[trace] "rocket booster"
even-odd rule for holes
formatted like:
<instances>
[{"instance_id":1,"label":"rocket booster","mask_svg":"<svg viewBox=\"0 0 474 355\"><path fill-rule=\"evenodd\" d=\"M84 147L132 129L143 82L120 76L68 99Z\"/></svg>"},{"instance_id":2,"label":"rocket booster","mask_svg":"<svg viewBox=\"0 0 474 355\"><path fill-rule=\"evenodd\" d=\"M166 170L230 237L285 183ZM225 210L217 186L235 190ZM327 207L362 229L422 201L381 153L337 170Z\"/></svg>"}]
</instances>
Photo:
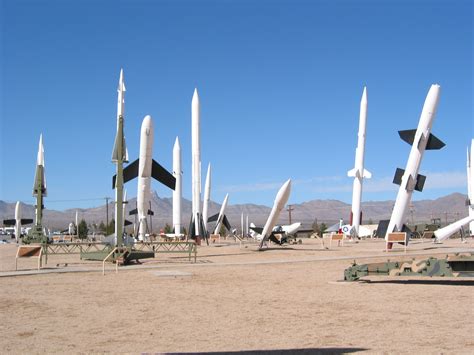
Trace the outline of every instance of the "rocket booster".
<instances>
[{"instance_id":1,"label":"rocket booster","mask_svg":"<svg viewBox=\"0 0 474 355\"><path fill-rule=\"evenodd\" d=\"M262 236L262 240L259 248L262 249L264 243L268 238L272 231L278 219L280 213L288 201L291 190L291 179L288 179L282 186L278 192L275 199L274 204L266 223L261 234Z\"/></svg>"},{"instance_id":2,"label":"rocket booster","mask_svg":"<svg viewBox=\"0 0 474 355\"><path fill-rule=\"evenodd\" d=\"M439 229L434 232L434 236L435 236L437 242L440 242L448 238L452 235L458 231L465 225L474 221L474 216L471 215L464 218L445 227Z\"/></svg>"},{"instance_id":3,"label":"rocket booster","mask_svg":"<svg viewBox=\"0 0 474 355\"><path fill-rule=\"evenodd\" d=\"M42 134L40 136L37 157L37 162L35 174L35 178L33 190L33 196L36 196L36 212L35 224L40 227L42 223L42 212L44 208L43 197L47 197L47 190L45 177L44 166L44 150Z\"/></svg>"},{"instance_id":4,"label":"rocket booster","mask_svg":"<svg viewBox=\"0 0 474 355\"><path fill-rule=\"evenodd\" d=\"M210 191L211 177L211 164L209 163L205 182L204 195L203 206L203 210L202 214L205 227L208 221L208 209L210 200L210 196L211 190Z\"/></svg>"},{"instance_id":5,"label":"rocket booster","mask_svg":"<svg viewBox=\"0 0 474 355\"><path fill-rule=\"evenodd\" d=\"M175 234L180 235L181 233L181 218L182 186L182 180L181 157L181 151L180 142L177 136L175 142L173 149L173 175L176 180L175 190L173 192L173 225Z\"/></svg>"},{"instance_id":6,"label":"rocket booster","mask_svg":"<svg viewBox=\"0 0 474 355\"><path fill-rule=\"evenodd\" d=\"M406 142L412 145L405 171L398 168L395 175L393 182L400 185L396 200L385 238L386 240L388 233L402 230L408 207L414 190L422 191L426 177L418 174L422 158L426 149L431 150L440 149L446 145L436 137L430 133L437 109L440 93L440 86L434 83L431 87L428 93L423 107L417 130L411 130L399 131L400 137Z\"/></svg>"},{"instance_id":7,"label":"rocket booster","mask_svg":"<svg viewBox=\"0 0 474 355\"><path fill-rule=\"evenodd\" d=\"M200 106L198 93L197 89L195 89L192 100L192 209L194 224L194 236L201 236L204 231L201 231L201 172L200 147Z\"/></svg>"},{"instance_id":8,"label":"rocket booster","mask_svg":"<svg viewBox=\"0 0 474 355\"><path fill-rule=\"evenodd\" d=\"M360 105L359 130L358 131L358 141L355 158L355 167L347 173L349 177L354 177L352 201L351 218L351 224L354 228L357 235L359 234L359 228L361 221L361 202L363 179L366 178L371 178L371 173L364 169L365 141L367 116L367 91L365 86L364 89L361 100Z\"/></svg>"},{"instance_id":9,"label":"rocket booster","mask_svg":"<svg viewBox=\"0 0 474 355\"><path fill-rule=\"evenodd\" d=\"M473 220L469 224L469 230L470 235L474 235L474 138L471 141L471 149L468 148L467 153L467 178L468 194L468 198L467 203L469 216L473 217Z\"/></svg>"},{"instance_id":10,"label":"rocket booster","mask_svg":"<svg viewBox=\"0 0 474 355\"><path fill-rule=\"evenodd\" d=\"M223 222L225 211L228 201L228 195L227 193L221 206L216 225L214 232L214 234L218 234L220 230L221 226Z\"/></svg>"}]
</instances>

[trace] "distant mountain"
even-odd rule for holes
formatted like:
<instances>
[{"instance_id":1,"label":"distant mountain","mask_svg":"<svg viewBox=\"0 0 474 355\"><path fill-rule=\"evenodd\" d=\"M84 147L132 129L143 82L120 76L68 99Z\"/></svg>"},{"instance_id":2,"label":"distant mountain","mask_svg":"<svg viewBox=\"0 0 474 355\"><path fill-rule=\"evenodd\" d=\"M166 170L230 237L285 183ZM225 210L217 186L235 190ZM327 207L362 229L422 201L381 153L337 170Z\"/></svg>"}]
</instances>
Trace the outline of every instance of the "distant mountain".
<instances>
[{"instance_id":1,"label":"distant mountain","mask_svg":"<svg viewBox=\"0 0 474 355\"><path fill-rule=\"evenodd\" d=\"M455 193L433 200L423 200L413 202L413 219L415 223L427 223L433 218L441 218L442 222L451 222L467 215L467 210L465 203L467 196L459 193ZM316 219L319 223L324 222L328 224L337 222L341 217L347 222L350 214L350 205L336 200L314 200L292 205L292 222L301 222L305 225L311 225ZM69 223L75 221L75 213L79 210L79 219L85 219L88 224L94 224L106 223L106 205L98 207L86 209L70 209L63 211L44 209L44 224L54 230L66 229ZM249 204L228 205L226 213L232 226L240 228L241 214L249 215L249 221L259 225L264 224L271 210L268 206ZM152 223L154 230L159 230L167 223L172 224L172 198L159 198L156 193L152 194L151 208L154 212ZM369 201L362 204L363 218L363 223L371 222L376 223L381 219L389 219L395 201ZM7 203L0 200L0 221L14 217L15 203ZM183 226L188 227L192 206L192 202L183 198L182 203ZM34 205L22 204L22 210L23 218L34 218ZM128 212L136 207L136 197L129 200L126 209L127 220L134 221L134 216L128 216ZM209 216L219 212L221 205L211 201L209 208ZM284 224L289 223L289 216L287 211L281 212L279 223ZM109 221L114 217L114 203L110 202L108 208ZM412 215L409 211L407 218L411 223ZM47 208L47 198L45 204Z\"/></svg>"}]
</instances>

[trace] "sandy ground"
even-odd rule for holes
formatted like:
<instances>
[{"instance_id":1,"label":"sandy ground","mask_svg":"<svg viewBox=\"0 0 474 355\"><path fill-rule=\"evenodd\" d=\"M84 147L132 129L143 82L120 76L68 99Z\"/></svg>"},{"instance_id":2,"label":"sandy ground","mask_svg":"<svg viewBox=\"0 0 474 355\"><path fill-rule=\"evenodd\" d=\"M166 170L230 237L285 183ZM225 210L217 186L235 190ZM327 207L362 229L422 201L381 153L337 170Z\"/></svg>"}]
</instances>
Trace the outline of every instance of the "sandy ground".
<instances>
[{"instance_id":1,"label":"sandy ground","mask_svg":"<svg viewBox=\"0 0 474 355\"><path fill-rule=\"evenodd\" d=\"M369 240L324 251L318 241L304 239L302 245L275 247L259 253L255 245L240 246L234 243L199 247L197 264L189 263L186 257L175 254L163 254L138 266L121 267L116 275L113 265L108 265L106 275L102 276L101 263L81 261L77 255L51 256L46 270L82 272L50 273L25 276L0 277L0 353L104 353L211 352L239 351L246 353L296 354L301 353L424 353L474 354L474 279L370 277L366 282L341 282L344 270L355 259L360 263L387 260L383 242ZM393 260L450 252L458 249L474 251L474 241L462 245L459 240L451 240L442 245L413 242L405 257L401 247L387 257ZM16 245L0 245L0 272L14 270ZM24 259L19 261L19 269L35 269L35 260Z\"/></svg>"}]
</instances>

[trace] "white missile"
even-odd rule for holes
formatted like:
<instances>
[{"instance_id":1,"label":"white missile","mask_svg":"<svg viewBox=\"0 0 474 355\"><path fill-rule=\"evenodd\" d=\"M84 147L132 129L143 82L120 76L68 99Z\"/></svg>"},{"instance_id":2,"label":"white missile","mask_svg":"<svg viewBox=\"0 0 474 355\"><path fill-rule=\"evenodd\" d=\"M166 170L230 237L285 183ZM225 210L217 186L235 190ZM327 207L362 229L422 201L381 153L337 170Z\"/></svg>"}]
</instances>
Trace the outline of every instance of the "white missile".
<instances>
[{"instance_id":1,"label":"white missile","mask_svg":"<svg viewBox=\"0 0 474 355\"><path fill-rule=\"evenodd\" d=\"M431 87L428 93L423 107L417 130L411 130L399 131L399 135L403 140L412 145L405 171L398 168L395 175L393 182L400 185L399 189L385 238L387 240L388 234L397 231L402 231L408 208L414 190L422 191L426 177L418 174L421 162L425 149L431 150L440 149L446 145L430 133L436 113L439 100L440 90L440 86L434 83Z\"/></svg>"},{"instance_id":2,"label":"white missile","mask_svg":"<svg viewBox=\"0 0 474 355\"><path fill-rule=\"evenodd\" d=\"M469 216L474 217L474 138L471 141L471 151L468 147L467 156L467 178L468 194L468 198L467 203ZM469 235L474 235L474 219L469 225Z\"/></svg>"},{"instance_id":3,"label":"white missile","mask_svg":"<svg viewBox=\"0 0 474 355\"><path fill-rule=\"evenodd\" d=\"M365 141L367 116L367 91L365 86L364 89L360 104L359 130L358 131L358 141L355 158L355 167L347 173L349 177L354 177L353 187L352 204L350 223L353 227L357 236L359 233L359 228L361 221L361 202L363 179L366 178L371 178L371 173L364 169Z\"/></svg>"},{"instance_id":4,"label":"white missile","mask_svg":"<svg viewBox=\"0 0 474 355\"><path fill-rule=\"evenodd\" d=\"M173 192L173 222L174 232L177 236L181 234L181 213L182 191L182 180L181 157L181 149L178 137L176 137L175 143L173 149L173 175L176 180L176 184L175 189Z\"/></svg>"},{"instance_id":5,"label":"white missile","mask_svg":"<svg viewBox=\"0 0 474 355\"><path fill-rule=\"evenodd\" d=\"M21 227L22 223L21 216L21 208L20 201L17 201L15 208L15 238L18 243L21 233Z\"/></svg>"},{"instance_id":6,"label":"white missile","mask_svg":"<svg viewBox=\"0 0 474 355\"><path fill-rule=\"evenodd\" d=\"M75 233L78 237L79 235L79 227L78 229L79 224L78 211L76 211L75 218L75 232L77 233Z\"/></svg>"},{"instance_id":7,"label":"white missile","mask_svg":"<svg viewBox=\"0 0 474 355\"><path fill-rule=\"evenodd\" d=\"M201 204L201 171L200 148L200 106L198 93L197 89L195 89L192 100L192 174L192 220L194 223L194 232L191 238L198 236L203 236L204 231L201 230L202 225Z\"/></svg>"},{"instance_id":8,"label":"white missile","mask_svg":"<svg viewBox=\"0 0 474 355\"><path fill-rule=\"evenodd\" d=\"M437 242L440 242L448 238L452 235L460 230L463 226L468 224L474 221L474 216L472 215L471 215L464 218L445 227L439 229L434 232L435 237Z\"/></svg>"},{"instance_id":9,"label":"white missile","mask_svg":"<svg viewBox=\"0 0 474 355\"><path fill-rule=\"evenodd\" d=\"M207 226L206 225L208 221L208 210L210 199L211 189L210 191L211 179L211 165L209 162L205 183L204 194L203 207L203 211L202 213L204 226Z\"/></svg>"},{"instance_id":10,"label":"white missile","mask_svg":"<svg viewBox=\"0 0 474 355\"><path fill-rule=\"evenodd\" d=\"M273 207L268 218L261 234L262 238L259 249L262 249L264 244L270 235L279 217L279 214L286 204L289 198L291 190L291 179L288 179L282 186L278 192L275 199Z\"/></svg>"},{"instance_id":11,"label":"white missile","mask_svg":"<svg viewBox=\"0 0 474 355\"><path fill-rule=\"evenodd\" d=\"M147 223L147 217L149 213L149 203L151 200L151 183L152 169L154 132L153 122L151 116L147 115L143 120L140 133L140 143L139 160L138 175L137 198L138 230L138 240L144 240L149 227Z\"/></svg>"},{"instance_id":12,"label":"white missile","mask_svg":"<svg viewBox=\"0 0 474 355\"><path fill-rule=\"evenodd\" d=\"M225 210L227 206L228 200L228 195L227 193L221 206L221 207L217 220L216 226L214 232L214 234L218 234L219 232L225 216Z\"/></svg>"}]
</instances>

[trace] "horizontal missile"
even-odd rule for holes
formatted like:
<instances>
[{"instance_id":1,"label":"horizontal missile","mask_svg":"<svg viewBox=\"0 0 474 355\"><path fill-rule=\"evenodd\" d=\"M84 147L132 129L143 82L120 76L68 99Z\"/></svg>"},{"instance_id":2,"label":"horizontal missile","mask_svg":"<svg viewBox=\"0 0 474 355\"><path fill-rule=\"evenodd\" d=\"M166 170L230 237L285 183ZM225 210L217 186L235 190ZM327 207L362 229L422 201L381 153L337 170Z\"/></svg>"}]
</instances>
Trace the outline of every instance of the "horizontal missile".
<instances>
[{"instance_id":1,"label":"horizontal missile","mask_svg":"<svg viewBox=\"0 0 474 355\"><path fill-rule=\"evenodd\" d=\"M463 226L468 224L473 221L474 221L474 216L471 215L466 217L447 226L439 229L434 232L435 237L437 242L440 242L448 238L452 235L459 231Z\"/></svg>"}]
</instances>

